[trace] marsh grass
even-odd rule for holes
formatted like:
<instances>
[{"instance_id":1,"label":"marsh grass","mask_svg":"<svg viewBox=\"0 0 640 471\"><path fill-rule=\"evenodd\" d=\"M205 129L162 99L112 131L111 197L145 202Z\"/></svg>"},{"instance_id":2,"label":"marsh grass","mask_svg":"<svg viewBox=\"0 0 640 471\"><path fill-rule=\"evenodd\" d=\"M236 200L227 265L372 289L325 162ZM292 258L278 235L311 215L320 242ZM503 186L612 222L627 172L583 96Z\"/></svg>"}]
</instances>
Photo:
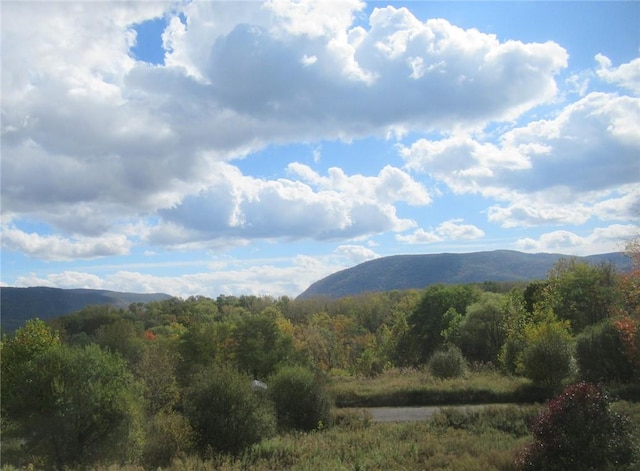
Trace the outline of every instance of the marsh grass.
<instances>
[{"instance_id":1,"label":"marsh grass","mask_svg":"<svg viewBox=\"0 0 640 471\"><path fill-rule=\"evenodd\" d=\"M462 378L437 379L427 371L413 369L407 370L393 369L374 378L342 377L333 377L330 390L334 396L337 406L344 407L445 405L493 403L519 403L542 402L553 395L551 391L535 387L527 379L506 376L495 371L469 372Z\"/></svg>"}]
</instances>

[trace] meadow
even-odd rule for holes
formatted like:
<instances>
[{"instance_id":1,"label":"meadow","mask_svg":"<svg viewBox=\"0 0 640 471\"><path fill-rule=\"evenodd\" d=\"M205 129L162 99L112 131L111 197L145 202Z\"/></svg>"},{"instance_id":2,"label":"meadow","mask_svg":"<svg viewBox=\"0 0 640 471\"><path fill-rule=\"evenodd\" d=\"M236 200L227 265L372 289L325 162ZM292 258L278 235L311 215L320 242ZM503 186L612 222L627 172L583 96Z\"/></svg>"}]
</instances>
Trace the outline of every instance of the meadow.
<instances>
[{"instance_id":1,"label":"meadow","mask_svg":"<svg viewBox=\"0 0 640 471\"><path fill-rule=\"evenodd\" d=\"M458 378L435 378L427 369L403 368L396 368L388 370L374 378L359 376L343 376L333 377L329 384L329 389L339 407L359 407L442 405L540 402L551 396L552 391L535 386L525 378L505 375L488 367L481 367Z\"/></svg>"}]
</instances>

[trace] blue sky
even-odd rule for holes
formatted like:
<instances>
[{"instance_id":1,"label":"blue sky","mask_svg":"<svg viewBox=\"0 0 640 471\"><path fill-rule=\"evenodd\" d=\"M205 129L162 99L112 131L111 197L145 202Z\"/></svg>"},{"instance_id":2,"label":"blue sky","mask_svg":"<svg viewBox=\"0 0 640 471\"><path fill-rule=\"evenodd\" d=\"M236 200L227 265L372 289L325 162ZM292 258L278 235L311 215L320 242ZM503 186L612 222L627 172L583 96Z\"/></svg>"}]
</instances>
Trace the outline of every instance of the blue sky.
<instances>
[{"instance_id":1,"label":"blue sky","mask_svg":"<svg viewBox=\"0 0 640 471\"><path fill-rule=\"evenodd\" d=\"M638 235L640 207L640 2L435 2L289 1L192 2L4 2L2 9L2 262L1 284L12 286L49 286L210 296L250 294L295 297L318 278L373 258L395 254L457 252L503 249L583 255L623 250L625 241Z\"/></svg>"}]
</instances>

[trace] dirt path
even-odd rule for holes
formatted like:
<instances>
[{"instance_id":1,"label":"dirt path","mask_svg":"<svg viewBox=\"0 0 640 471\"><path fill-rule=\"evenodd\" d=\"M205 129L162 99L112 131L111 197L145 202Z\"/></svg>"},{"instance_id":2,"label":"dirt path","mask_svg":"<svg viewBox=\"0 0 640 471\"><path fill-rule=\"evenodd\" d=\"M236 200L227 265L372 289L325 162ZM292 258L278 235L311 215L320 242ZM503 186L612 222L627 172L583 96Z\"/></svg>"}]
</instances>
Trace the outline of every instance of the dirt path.
<instances>
[{"instance_id":1,"label":"dirt path","mask_svg":"<svg viewBox=\"0 0 640 471\"><path fill-rule=\"evenodd\" d=\"M488 405L463 405L461 406L432 406L410 407L372 407L359 409L370 414L374 422L402 422L419 421L428 419L442 408L445 407L451 408L452 407L468 410L481 409ZM490 404L493 406L500 404Z\"/></svg>"}]
</instances>

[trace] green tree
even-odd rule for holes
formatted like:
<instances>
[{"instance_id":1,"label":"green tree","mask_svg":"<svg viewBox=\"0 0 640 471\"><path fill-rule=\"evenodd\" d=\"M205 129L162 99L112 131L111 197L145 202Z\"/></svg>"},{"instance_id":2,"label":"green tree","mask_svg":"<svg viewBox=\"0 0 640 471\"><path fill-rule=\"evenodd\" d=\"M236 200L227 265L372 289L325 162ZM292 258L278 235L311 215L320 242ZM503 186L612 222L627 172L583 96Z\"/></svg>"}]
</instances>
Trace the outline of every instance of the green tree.
<instances>
[{"instance_id":1,"label":"green tree","mask_svg":"<svg viewBox=\"0 0 640 471\"><path fill-rule=\"evenodd\" d=\"M142 342L134 322L128 319L120 318L111 323L100 326L95 332L95 340L100 346L113 352L119 353L128 361L132 363L136 361L141 353L142 349Z\"/></svg>"},{"instance_id":2,"label":"green tree","mask_svg":"<svg viewBox=\"0 0 640 471\"><path fill-rule=\"evenodd\" d=\"M181 359L177 374L181 384L187 384L191 376L198 370L214 363L223 364L229 362L233 359L235 345L232 336L234 324L230 322L224 321L223 322L197 323L190 326L180 336L178 344L178 352Z\"/></svg>"},{"instance_id":3,"label":"green tree","mask_svg":"<svg viewBox=\"0 0 640 471\"><path fill-rule=\"evenodd\" d=\"M18 388L21 382L26 380L24 373L29 364L42 354L51 349L61 345L59 334L38 318L26 321L24 327L17 330L12 338L5 337L0 344L0 369L1 379L0 383L3 413L7 404L15 407L20 399L16 394L20 394Z\"/></svg>"},{"instance_id":4,"label":"green tree","mask_svg":"<svg viewBox=\"0 0 640 471\"><path fill-rule=\"evenodd\" d=\"M549 273L545 301L560 319L571 321L571 327L574 333L579 333L587 326L596 324L611 315L615 308L617 292L616 291L617 277L614 267L610 264L593 265L586 262L583 262L573 259L561 259Z\"/></svg>"},{"instance_id":5,"label":"green tree","mask_svg":"<svg viewBox=\"0 0 640 471\"><path fill-rule=\"evenodd\" d=\"M460 334L460 329L463 322L464 316L463 314L459 313L452 307L445 312L443 316L443 324L447 327L441 332L441 336L443 339L445 344L455 344L458 342Z\"/></svg>"},{"instance_id":6,"label":"green tree","mask_svg":"<svg viewBox=\"0 0 640 471\"><path fill-rule=\"evenodd\" d=\"M178 404L180 397L180 390L176 375L176 369L177 361L174 355L168 350L155 343L151 343L144 348L138 362L134 365L133 369L137 378L142 382L142 389L145 402L145 408L149 417L162 412L169 413Z\"/></svg>"},{"instance_id":7,"label":"green tree","mask_svg":"<svg viewBox=\"0 0 640 471\"><path fill-rule=\"evenodd\" d=\"M506 335L504 322L506 296L499 294L486 292L482 294L479 300L468 307L466 314L461 320L456 343L460 348L467 359L471 361L488 362L496 362L500 351L505 341Z\"/></svg>"},{"instance_id":8,"label":"green tree","mask_svg":"<svg viewBox=\"0 0 640 471\"><path fill-rule=\"evenodd\" d=\"M572 338L567 321L558 321L550 311L539 315L545 316L526 326L524 330L524 348L517 360L519 373L540 385L552 387L558 386L571 373L572 351Z\"/></svg>"},{"instance_id":9,"label":"green tree","mask_svg":"<svg viewBox=\"0 0 640 471\"><path fill-rule=\"evenodd\" d=\"M498 355L498 360L504 372L508 374L516 374L518 367L518 361L521 354L525 347L525 329L529 324L533 322L534 313L526 308L527 303L522 291L515 289L508 294L505 304L505 311L503 321L503 330L505 334L505 340Z\"/></svg>"},{"instance_id":10,"label":"green tree","mask_svg":"<svg viewBox=\"0 0 640 471\"><path fill-rule=\"evenodd\" d=\"M577 337L576 346L576 357L582 379L595 382L604 381L610 381L629 382L634 380L634 366L627 355L625 341L622 331L617 328L615 322L611 319L607 319L598 324L587 328Z\"/></svg>"},{"instance_id":11,"label":"green tree","mask_svg":"<svg viewBox=\"0 0 640 471\"><path fill-rule=\"evenodd\" d=\"M445 324L444 317L445 313L451 308L460 313L464 313L469 305L478 300L479 292L470 285L456 285L450 286L439 284L426 289L420 302L409 318L409 323L411 327L411 334L414 338L419 362L425 362L435 350L443 344L442 332L449 326Z\"/></svg>"},{"instance_id":12,"label":"green tree","mask_svg":"<svg viewBox=\"0 0 640 471\"><path fill-rule=\"evenodd\" d=\"M12 392L3 402L7 417L15 422L22 429L26 452L42 457L45 463L58 469L87 467L96 463L119 462L124 463L136 458L141 449L142 434L141 423L141 399L138 386L120 356L102 350L96 345L78 348L59 345L42 352L23 365L22 374L12 378L10 384L6 385Z\"/></svg>"},{"instance_id":13,"label":"green tree","mask_svg":"<svg viewBox=\"0 0 640 471\"><path fill-rule=\"evenodd\" d=\"M235 358L238 368L249 373L258 379L264 379L276 370L277 366L285 362L294 356L292 337L285 335L280 329L277 322L278 313L271 307L266 312L248 317L239 322L234 329L233 336L235 343Z\"/></svg>"}]
</instances>

